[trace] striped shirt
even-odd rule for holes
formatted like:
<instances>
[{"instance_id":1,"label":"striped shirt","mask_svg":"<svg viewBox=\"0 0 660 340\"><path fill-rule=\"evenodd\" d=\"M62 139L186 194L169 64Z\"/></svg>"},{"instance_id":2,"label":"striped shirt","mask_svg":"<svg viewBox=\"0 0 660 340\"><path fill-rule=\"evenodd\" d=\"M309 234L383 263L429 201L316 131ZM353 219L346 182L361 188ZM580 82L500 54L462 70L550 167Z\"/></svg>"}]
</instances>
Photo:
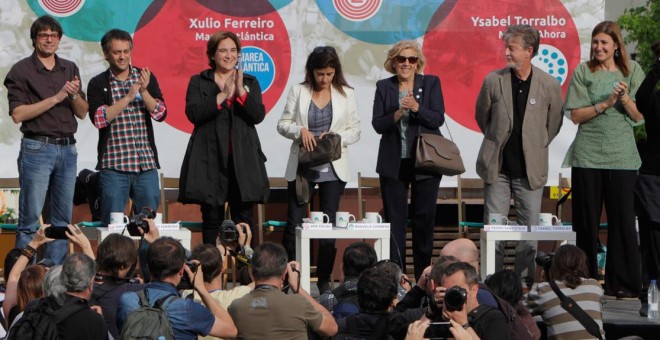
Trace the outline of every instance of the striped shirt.
<instances>
[{"instance_id":1,"label":"striped shirt","mask_svg":"<svg viewBox=\"0 0 660 340\"><path fill-rule=\"evenodd\" d=\"M594 337L585 330L584 326L564 309L560 304L560 300L546 281L533 287L529 292L527 299L527 306L532 314L537 315L541 315L547 327L548 335L548 339L555 339L559 340L564 339L570 340L577 339L594 339ZM571 297L586 313L594 319L601 329L601 333L604 337L602 318L602 308L601 299L603 295L603 290L600 284L594 279L588 278L582 278L582 283L574 289L570 289L562 281L556 281L557 285L560 289L567 297Z\"/></svg>"},{"instance_id":2,"label":"striped shirt","mask_svg":"<svg viewBox=\"0 0 660 340\"><path fill-rule=\"evenodd\" d=\"M111 131L107 146L107 151L103 156L101 168L125 172L140 172L157 168L153 151L150 146L145 119L146 105L139 94L112 122L107 121L106 116L107 105L100 106L96 111L94 117L94 125L100 129L111 125ZM131 67L130 73L125 81L118 79L111 72L110 85L113 103L115 103L127 95L132 85L139 81L140 73L137 68ZM164 103L157 98L155 110L149 114L156 121L162 117L166 109Z\"/></svg>"}]
</instances>

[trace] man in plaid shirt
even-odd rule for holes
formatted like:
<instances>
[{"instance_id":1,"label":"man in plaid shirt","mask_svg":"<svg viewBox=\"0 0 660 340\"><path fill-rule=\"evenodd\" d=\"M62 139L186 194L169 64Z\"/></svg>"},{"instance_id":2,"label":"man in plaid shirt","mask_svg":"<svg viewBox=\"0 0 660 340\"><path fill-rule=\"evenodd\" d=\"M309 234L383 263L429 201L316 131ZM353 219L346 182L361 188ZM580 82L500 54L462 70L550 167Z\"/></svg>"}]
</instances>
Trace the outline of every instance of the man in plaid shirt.
<instances>
[{"instance_id":1,"label":"man in plaid shirt","mask_svg":"<svg viewBox=\"0 0 660 340\"><path fill-rule=\"evenodd\" d=\"M100 170L99 181L101 196L101 211L104 226L109 223L110 213L123 211L129 195L138 210L147 207L157 211L160 197L158 171L159 165L152 124L152 120L160 122L166 118L167 110L157 80L147 67L141 69L131 65L132 39L129 33L118 29L112 29L102 37L101 44L105 57L109 64L109 69L91 79L88 86L89 108L89 115L95 126L99 129L98 158L96 169Z\"/></svg>"}]
</instances>

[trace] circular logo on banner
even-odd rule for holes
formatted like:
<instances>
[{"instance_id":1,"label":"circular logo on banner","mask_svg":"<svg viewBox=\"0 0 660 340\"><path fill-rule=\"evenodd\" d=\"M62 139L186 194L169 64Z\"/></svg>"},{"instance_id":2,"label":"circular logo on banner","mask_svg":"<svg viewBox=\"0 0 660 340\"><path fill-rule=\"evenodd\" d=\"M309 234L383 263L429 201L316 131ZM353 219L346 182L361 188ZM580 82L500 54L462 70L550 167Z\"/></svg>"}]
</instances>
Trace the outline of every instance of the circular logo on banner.
<instances>
[{"instance_id":1,"label":"circular logo on banner","mask_svg":"<svg viewBox=\"0 0 660 340\"><path fill-rule=\"evenodd\" d=\"M557 79L562 86L565 83L568 77L568 62L561 50L552 45L540 44L538 53L532 60L532 64L546 72Z\"/></svg>"},{"instance_id":2,"label":"circular logo on banner","mask_svg":"<svg viewBox=\"0 0 660 340\"><path fill-rule=\"evenodd\" d=\"M424 39L423 51L427 59L425 73L437 75L441 78L446 114L465 127L480 132L474 117L476 100L484 79L490 72L506 67L505 45L501 37L510 25L530 25L539 31L542 45L539 50L539 55L532 60L534 64L562 82L564 93L568 85L565 81L570 73L580 61L580 46L578 34L572 18L560 0L533 0L526 2L498 2L490 0L475 0L473 1L458 1L450 13L438 11L432 21L437 24L434 28L430 28Z\"/></svg>"},{"instance_id":3,"label":"circular logo on banner","mask_svg":"<svg viewBox=\"0 0 660 340\"><path fill-rule=\"evenodd\" d=\"M276 68L272 58L266 51L258 47L246 46L241 49L241 66L244 72L252 75L256 77L264 93L268 91L272 84L275 78Z\"/></svg>"},{"instance_id":4,"label":"circular logo on banner","mask_svg":"<svg viewBox=\"0 0 660 340\"><path fill-rule=\"evenodd\" d=\"M105 1L91 0L27 0L28 4L37 16L50 15L57 18L67 36L80 40L86 41L99 42L104 33L113 28L121 29L133 34L139 21L149 6L152 5L152 1L119 0ZM160 5L153 2L154 6Z\"/></svg>"},{"instance_id":5,"label":"circular logo on banner","mask_svg":"<svg viewBox=\"0 0 660 340\"><path fill-rule=\"evenodd\" d=\"M344 18L348 20L357 22L366 20L374 16L381 6L382 2L381 0L333 0L333 4L337 12Z\"/></svg>"},{"instance_id":6,"label":"circular logo on banner","mask_svg":"<svg viewBox=\"0 0 660 340\"><path fill-rule=\"evenodd\" d=\"M380 44L392 44L402 40L419 38L424 35L431 25L431 19L440 7L453 7L455 0L335 0L331 1L325 0L316 0L317 5L323 14L337 29L354 38L366 42Z\"/></svg>"},{"instance_id":7,"label":"circular logo on banner","mask_svg":"<svg viewBox=\"0 0 660 340\"><path fill-rule=\"evenodd\" d=\"M231 31L237 35L242 44L241 63L244 72L257 77L262 91L262 99L267 112L276 104L283 92L289 78L291 63L291 52L287 30L278 12L272 10L264 14L263 7L273 8L267 0L233 3L232 12L247 13L250 8L260 8L258 14L251 16L232 16L217 11L195 1L181 0L167 0L159 12L138 29L134 36L133 65L140 67L149 67L159 82L168 110L166 123L184 132L191 132L193 127L185 114L185 100L187 87L191 77L209 68L206 47L208 40L212 34L218 31ZM258 7L254 2L263 2Z\"/></svg>"},{"instance_id":8,"label":"circular logo on banner","mask_svg":"<svg viewBox=\"0 0 660 340\"><path fill-rule=\"evenodd\" d=\"M83 6L86 0L38 0L39 5L49 14L56 17L66 17L74 14L80 10Z\"/></svg>"}]
</instances>

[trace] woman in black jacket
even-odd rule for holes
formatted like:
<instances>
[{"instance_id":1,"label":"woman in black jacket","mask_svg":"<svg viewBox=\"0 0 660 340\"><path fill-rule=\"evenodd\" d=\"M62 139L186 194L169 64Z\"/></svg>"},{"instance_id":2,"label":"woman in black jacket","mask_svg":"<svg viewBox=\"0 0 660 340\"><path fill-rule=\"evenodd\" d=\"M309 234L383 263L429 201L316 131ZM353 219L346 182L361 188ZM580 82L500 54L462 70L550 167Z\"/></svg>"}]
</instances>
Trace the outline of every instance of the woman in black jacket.
<instances>
[{"instance_id":1,"label":"woman in black jacket","mask_svg":"<svg viewBox=\"0 0 660 340\"><path fill-rule=\"evenodd\" d=\"M191 77L186 94L186 115L195 126L188 144L180 175L179 202L200 204L203 223L203 242L215 245L220 224L224 218L224 203L229 203L232 220L238 223L243 221L252 227L253 203L266 202L269 191L268 179L265 167L266 158L262 151L255 125L263 121L265 113L260 85L255 77L243 73L239 66L240 41L234 33L220 30L211 36L207 44L207 55L211 68Z\"/></svg>"},{"instance_id":2,"label":"woman in black jacket","mask_svg":"<svg viewBox=\"0 0 660 340\"><path fill-rule=\"evenodd\" d=\"M643 289L640 295L642 306L639 312L641 316L646 316L648 312L647 290L651 279L660 280L660 200L657 199L660 194L660 154L656 149L660 140L660 90L656 90L660 77L660 41L656 41L652 46L656 57L656 61L640 86L636 94L637 105L639 112L643 114L645 122L646 140L638 141L637 146L642 162L637 178L635 190L635 205L639 227L639 236L642 260L642 279Z\"/></svg>"}]
</instances>

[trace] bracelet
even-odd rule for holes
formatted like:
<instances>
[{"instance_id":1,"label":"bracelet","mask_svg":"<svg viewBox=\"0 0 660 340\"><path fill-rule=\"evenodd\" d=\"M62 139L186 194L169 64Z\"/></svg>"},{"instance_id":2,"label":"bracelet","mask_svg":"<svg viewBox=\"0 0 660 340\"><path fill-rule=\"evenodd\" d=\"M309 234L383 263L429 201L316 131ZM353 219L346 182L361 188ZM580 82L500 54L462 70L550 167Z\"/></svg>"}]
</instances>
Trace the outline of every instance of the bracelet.
<instances>
[{"instance_id":1,"label":"bracelet","mask_svg":"<svg viewBox=\"0 0 660 340\"><path fill-rule=\"evenodd\" d=\"M467 330L467 329L471 327L470 323L468 322L466 322L466 323L462 325L463 329Z\"/></svg>"},{"instance_id":2,"label":"bracelet","mask_svg":"<svg viewBox=\"0 0 660 340\"><path fill-rule=\"evenodd\" d=\"M623 101L622 99L621 103L623 106L627 105L630 101L632 99L628 98L628 100L624 102Z\"/></svg>"},{"instance_id":3,"label":"bracelet","mask_svg":"<svg viewBox=\"0 0 660 340\"><path fill-rule=\"evenodd\" d=\"M599 110L598 107L598 103L593 106L593 107L597 115L599 115L603 113L603 111Z\"/></svg>"},{"instance_id":4,"label":"bracelet","mask_svg":"<svg viewBox=\"0 0 660 340\"><path fill-rule=\"evenodd\" d=\"M72 101L76 99L78 95L77 92L76 94L70 95L69 96L70 100Z\"/></svg>"},{"instance_id":5,"label":"bracelet","mask_svg":"<svg viewBox=\"0 0 660 340\"><path fill-rule=\"evenodd\" d=\"M21 252L21 255L25 256L28 260L28 262L31 262L36 255L36 250L30 246L29 245L25 245L27 246L19 252Z\"/></svg>"}]
</instances>

